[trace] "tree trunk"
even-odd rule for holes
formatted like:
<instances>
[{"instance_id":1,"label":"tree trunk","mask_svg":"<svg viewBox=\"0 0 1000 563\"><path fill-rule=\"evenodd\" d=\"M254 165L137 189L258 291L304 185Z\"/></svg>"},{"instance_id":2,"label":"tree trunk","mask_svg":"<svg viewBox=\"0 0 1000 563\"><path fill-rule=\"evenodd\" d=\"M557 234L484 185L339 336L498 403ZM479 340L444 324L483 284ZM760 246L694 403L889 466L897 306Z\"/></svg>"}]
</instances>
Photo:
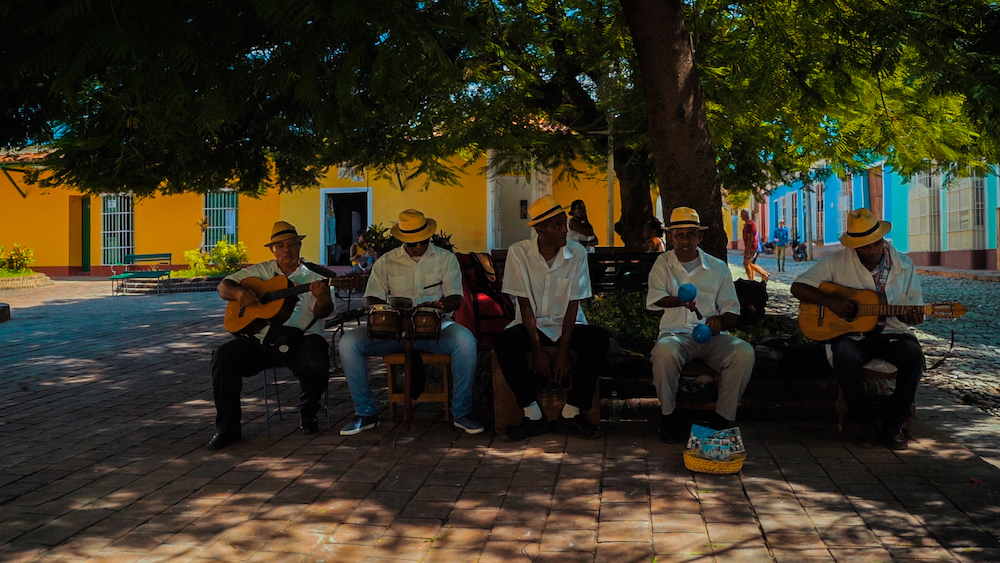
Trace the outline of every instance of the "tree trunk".
<instances>
[{"instance_id":1,"label":"tree trunk","mask_svg":"<svg viewBox=\"0 0 1000 563\"><path fill-rule=\"evenodd\" d=\"M701 248L710 254L725 260L727 240L722 222L722 200L717 178L716 161L710 137L702 89L693 50L685 24L681 0L620 0L638 57L648 123L665 217L677 206L687 206L698 210L702 225L708 226Z\"/></svg>"},{"instance_id":2,"label":"tree trunk","mask_svg":"<svg viewBox=\"0 0 1000 563\"><path fill-rule=\"evenodd\" d=\"M647 160L649 155L644 155L627 148L615 149L614 157L615 173L618 179L621 199L621 217L615 228L621 237L626 247L639 247L644 242L642 234L644 224L654 217L650 193L649 175L642 170L644 163L636 160Z\"/></svg>"}]
</instances>

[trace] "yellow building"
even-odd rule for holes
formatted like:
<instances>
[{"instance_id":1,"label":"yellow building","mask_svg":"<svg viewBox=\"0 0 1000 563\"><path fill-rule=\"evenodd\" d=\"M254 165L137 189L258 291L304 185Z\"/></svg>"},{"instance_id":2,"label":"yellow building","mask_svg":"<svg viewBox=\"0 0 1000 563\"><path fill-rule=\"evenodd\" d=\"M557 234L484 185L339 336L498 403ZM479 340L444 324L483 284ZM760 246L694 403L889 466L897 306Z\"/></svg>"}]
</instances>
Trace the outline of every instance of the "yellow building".
<instances>
[{"instance_id":1,"label":"yellow building","mask_svg":"<svg viewBox=\"0 0 1000 563\"><path fill-rule=\"evenodd\" d=\"M530 235L521 211L536 198L552 193L564 206L579 198L585 202L601 246L608 244L609 222L608 174L596 169L574 181L553 179L559 175L535 174L529 177L486 174L486 158L466 168L456 185L431 184L426 190L420 177L404 183L376 178L371 174L353 175L349 169L334 168L314 187L283 193L272 191L257 199L222 190L205 195L191 194L137 198L127 195L86 196L69 189L44 189L25 183L23 170L38 158L36 154L0 158L6 173L0 177L0 244L9 248L17 243L34 249L34 270L52 275L110 275L110 266L119 263L125 254L171 253L175 268L186 268L183 251L214 245L218 240L243 241L249 248L251 263L272 258L265 244L275 220L289 221L304 235L302 254L305 259L326 265L347 265L347 251L357 232L377 223L389 228L403 209L416 208L434 219L461 252L483 251L505 247ZM614 181L611 217L621 214L617 183ZM614 246L622 246L622 241L615 235Z\"/></svg>"}]
</instances>

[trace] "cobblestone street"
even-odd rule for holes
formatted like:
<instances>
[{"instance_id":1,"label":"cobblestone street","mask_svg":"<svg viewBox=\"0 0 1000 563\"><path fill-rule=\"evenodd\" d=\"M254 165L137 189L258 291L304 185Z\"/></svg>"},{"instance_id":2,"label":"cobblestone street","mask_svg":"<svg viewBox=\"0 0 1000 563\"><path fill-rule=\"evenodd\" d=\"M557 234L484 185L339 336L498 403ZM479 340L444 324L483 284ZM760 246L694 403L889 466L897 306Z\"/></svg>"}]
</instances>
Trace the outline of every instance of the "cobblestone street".
<instances>
[{"instance_id":1,"label":"cobblestone street","mask_svg":"<svg viewBox=\"0 0 1000 563\"><path fill-rule=\"evenodd\" d=\"M209 374L211 351L229 337L222 329L223 306L215 293L109 297L108 281L59 281L52 287L0 292L0 301L11 304L13 319L0 328L0 562L364 562L560 562L617 563L712 562L1000 561L1000 461L998 420L929 386L921 387L915 437L908 451L860 450L832 424L740 423L749 455L740 475L698 475L684 469L680 446L660 443L655 422L606 423L606 437L591 441L552 432L521 443L507 443L490 432L470 437L441 420L441 409L418 408L413 429L407 433L383 411L381 427L348 438L336 431L354 411L343 378L335 373L330 385L333 429L306 436L298 432L295 385L283 387L284 405L293 412L265 433L260 376L245 379L243 441L217 453L204 447L213 432L214 411ZM979 344L963 323L995 323L995 317L978 317L989 284L958 299L977 308L956 325L963 352L979 362L995 361L996 345ZM774 307L792 307L780 294L791 273L771 283ZM944 296L956 282L927 281L928 299ZM952 358L943 369L985 373ZM931 327L927 329L944 343L948 326Z\"/></svg>"}]
</instances>

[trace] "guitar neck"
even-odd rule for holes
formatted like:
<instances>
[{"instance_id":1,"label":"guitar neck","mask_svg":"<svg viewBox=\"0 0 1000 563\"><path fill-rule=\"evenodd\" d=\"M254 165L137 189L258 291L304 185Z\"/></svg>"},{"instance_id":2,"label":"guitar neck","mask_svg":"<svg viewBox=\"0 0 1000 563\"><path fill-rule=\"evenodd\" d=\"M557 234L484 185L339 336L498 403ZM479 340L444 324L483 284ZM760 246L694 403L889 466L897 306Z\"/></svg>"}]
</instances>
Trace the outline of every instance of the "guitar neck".
<instances>
[{"instance_id":1,"label":"guitar neck","mask_svg":"<svg viewBox=\"0 0 1000 563\"><path fill-rule=\"evenodd\" d=\"M310 288L310 284L303 284L279 290L267 292L260 297L260 302L263 304L307 292Z\"/></svg>"},{"instance_id":2,"label":"guitar neck","mask_svg":"<svg viewBox=\"0 0 1000 563\"><path fill-rule=\"evenodd\" d=\"M929 315L932 311L932 306L926 305L891 305L859 304L858 316L874 316L887 317L903 315L912 312L922 312Z\"/></svg>"}]
</instances>

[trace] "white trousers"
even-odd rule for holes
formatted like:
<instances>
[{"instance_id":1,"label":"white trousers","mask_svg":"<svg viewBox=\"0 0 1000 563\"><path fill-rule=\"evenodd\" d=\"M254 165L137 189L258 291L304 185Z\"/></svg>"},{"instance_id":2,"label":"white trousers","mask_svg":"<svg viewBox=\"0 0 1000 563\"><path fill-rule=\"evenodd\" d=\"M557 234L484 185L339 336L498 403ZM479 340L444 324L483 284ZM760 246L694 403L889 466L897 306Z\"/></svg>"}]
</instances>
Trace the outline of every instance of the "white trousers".
<instances>
[{"instance_id":1,"label":"white trousers","mask_svg":"<svg viewBox=\"0 0 1000 563\"><path fill-rule=\"evenodd\" d=\"M654 382L661 405L661 412L667 416L675 410L681 368L690 361L700 359L721 375L715 411L728 420L735 420L739 400L748 385L755 362L754 348L744 340L725 334L713 336L707 343L697 343L690 333L662 335L655 344L651 354Z\"/></svg>"}]
</instances>

